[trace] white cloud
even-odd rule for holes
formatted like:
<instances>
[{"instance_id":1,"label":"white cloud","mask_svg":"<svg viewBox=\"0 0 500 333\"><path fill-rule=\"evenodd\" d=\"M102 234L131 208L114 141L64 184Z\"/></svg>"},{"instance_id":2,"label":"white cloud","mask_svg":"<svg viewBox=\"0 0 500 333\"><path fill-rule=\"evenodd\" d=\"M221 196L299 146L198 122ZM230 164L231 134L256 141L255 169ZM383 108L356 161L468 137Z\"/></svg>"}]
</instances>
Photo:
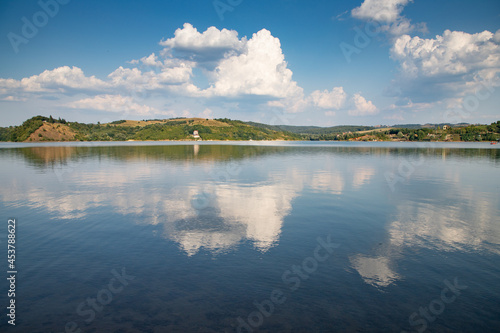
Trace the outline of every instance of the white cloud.
<instances>
[{"instance_id":1,"label":"white cloud","mask_svg":"<svg viewBox=\"0 0 500 333\"><path fill-rule=\"evenodd\" d=\"M246 42L246 38L239 40L237 31L224 29L220 30L213 26L208 28L205 32L201 33L189 23L185 23L182 28L177 29L174 34L175 37L160 42L160 45L167 47L163 52L164 55L169 54L173 50L178 56L202 63L205 62L218 61L228 54L234 54L240 52L244 47Z\"/></svg>"},{"instance_id":2,"label":"white cloud","mask_svg":"<svg viewBox=\"0 0 500 333\"><path fill-rule=\"evenodd\" d=\"M18 95L24 93L33 93L37 94L50 93L72 95L79 93L84 93L89 95L100 94L104 92L117 94L124 93L132 93L138 91L168 89L168 85L178 85L183 84L189 81L192 75L192 68L182 62L178 67L164 67L157 71L152 70L147 72L142 72L137 68L124 68L121 66L108 75L108 80L104 81L93 76L85 76L83 70L77 67L72 67L64 66L50 70L46 70L40 74L18 80L12 79L0 79L0 95L7 95L3 99L10 99L14 98L21 99Z\"/></svg>"},{"instance_id":3,"label":"white cloud","mask_svg":"<svg viewBox=\"0 0 500 333\"><path fill-rule=\"evenodd\" d=\"M107 76L111 81L114 86L127 86L130 88L138 86L139 88L144 83L144 79L141 71L137 68L124 68L121 66Z\"/></svg>"},{"instance_id":4,"label":"white cloud","mask_svg":"<svg viewBox=\"0 0 500 333\"><path fill-rule=\"evenodd\" d=\"M359 19L366 20L373 20L379 22L392 23L398 20L403 9L411 0L365 0L360 7L354 8L351 12L352 16Z\"/></svg>"},{"instance_id":5,"label":"white cloud","mask_svg":"<svg viewBox=\"0 0 500 333\"><path fill-rule=\"evenodd\" d=\"M185 83L189 81L192 75L192 68L185 65L180 65L179 67L169 68L162 68L160 72L153 71L143 72L137 68L124 68L121 66L109 75L108 76L114 88L125 88L130 91L135 91L152 90L166 88L168 85Z\"/></svg>"},{"instance_id":6,"label":"white cloud","mask_svg":"<svg viewBox=\"0 0 500 333\"><path fill-rule=\"evenodd\" d=\"M0 79L0 91L13 91L13 90L29 92L59 92L66 93L72 90L85 90L94 91L107 88L107 84L94 76L86 77L81 68L75 67L64 66L50 70L46 70L40 74L19 80L9 79Z\"/></svg>"},{"instance_id":7,"label":"white cloud","mask_svg":"<svg viewBox=\"0 0 500 333\"><path fill-rule=\"evenodd\" d=\"M207 108L204 111L198 114L198 117L208 119L212 119L213 117L213 111L211 109Z\"/></svg>"},{"instance_id":8,"label":"white cloud","mask_svg":"<svg viewBox=\"0 0 500 333\"><path fill-rule=\"evenodd\" d=\"M79 109L88 109L112 112L120 112L131 113L141 115L145 115L158 114L163 113L147 105L142 105L135 103L131 97L118 95L99 95L91 98L87 98L72 102L66 105L67 107Z\"/></svg>"},{"instance_id":9,"label":"white cloud","mask_svg":"<svg viewBox=\"0 0 500 333\"><path fill-rule=\"evenodd\" d=\"M206 91L215 96L225 96L256 95L283 98L294 96L302 93L302 88L298 87L297 83L292 80L292 71L288 68L281 49L281 45L279 39L272 36L268 30L264 29L254 34L246 44L245 51L240 54L227 57L220 62L215 71L214 75L216 79L215 83Z\"/></svg>"},{"instance_id":10,"label":"white cloud","mask_svg":"<svg viewBox=\"0 0 500 333\"><path fill-rule=\"evenodd\" d=\"M15 102L23 102L27 100L26 98L21 98L10 95L11 96L7 96L1 99L0 100L4 101Z\"/></svg>"},{"instance_id":11,"label":"white cloud","mask_svg":"<svg viewBox=\"0 0 500 333\"><path fill-rule=\"evenodd\" d=\"M154 52L148 56L143 57L139 59L135 59L128 62L133 65L137 65L144 70L145 69L152 70L156 70L159 68L164 68L186 67L193 68L196 64L195 62L185 59L177 58L173 57L171 50L168 48L166 48L162 50L161 49L160 54L161 58L154 53Z\"/></svg>"},{"instance_id":12,"label":"white cloud","mask_svg":"<svg viewBox=\"0 0 500 333\"><path fill-rule=\"evenodd\" d=\"M500 72L500 46L497 40L498 31L494 34L488 31L474 34L469 34L464 32L446 30L443 35L439 35L432 39L426 39L404 35L396 39L391 50L392 59L398 60L400 75L392 86L397 87L397 94L404 97L408 97L419 102L437 101L446 98L457 98L473 91L483 84L494 86Z\"/></svg>"},{"instance_id":13,"label":"white cloud","mask_svg":"<svg viewBox=\"0 0 500 333\"><path fill-rule=\"evenodd\" d=\"M270 31L263 29L249 37L239 38L237 31L211 27L201 33L188 22L181 28L176 30L173 37L159 42L165 49L129 62L129 68L120 66L103 79L99 79L94 76L86 76L81 68L64 66L19 80L9 79L0 79L0 100L21 100L26 97L43 98L44 93L51 93L54 98L59 98L63 95L85 94L87 98L68 104L73 108L86 108L114 112L128 112L144 115L158 112L132 98L138 92L141 99L171 96L206 99L223 97L237 102L241 98L253 103L282 108L285 113L293 113L316 109L322 110L333 116L335 110L345 109L348 96L342 87L335 87L330 90L317 90L306 96L302 88L293 79L293 73L286 62L279 38L273 36ZM199 82L207 82L206 86L200 89ZM368 107L361 112L372 112Z\"/></svg>"},{"instance_id":14,"label":"white cloud","mask_svg":"<svg viewBox=\"0 0 500 333\"><path fill-rule=\"evenodd\" d=\"M351 11L351 15L355 18L367 21L374 21L381 25L377 28L382 32L386 32L393 36L399 36L403 34L408 33L413 30L418 29L424 32L427 31L426 25L422 23L415 26L411 24L410 20L403 16L401 14L405 6L413 0L365 0L360 7L356 7Z\"/></svg>"},{"instance_id":15,"label":"white cloud","mask_svg":"<svg viewBox=\"0 0 500 333\"><path fill-rule=\"evenodd\" d=\"M299 99L303 94L302 90L292 78L293 73L287 66L281 47L279 39L271 35L268 30L264 29L254 34L250 40L245 37L239 39L237 31L211 27L201 33L189 23L185 23L183 28L175 30L174 37L159 43L166 48L160 54L168 61L173 62L180 59L187 61L186 66L190 68L197 67L202 69L201 73L208 79L209 85L208 89L201 90L191 82L177 87L169 87L170 91L194 97L225 97L234 98L252 95L272 99L280 99L289 98ZM151 55L149 60L142 58L141 62L158 61ZM282 103L290 105L290 101Z\"/></svg>"},{"instance_id":16,"label":"white cloud","mask_svg":"<svg viewBox=\"0 0 500 333\"><path fill-rule=\"evenodd\" d=\"M483 69L491 69L498 71L500 67L500 46L494 41L494 34L488 31L484 31L480 33L470 34L463 32L446 30L442 36L437 35L435 39L423 39L417 36L412 38L408 35L403 35L396 40L391 51L393 58L399 61L403 73L408 76L427 76L450 75L465 74Z\"/></svg>"},{"instance_id":17,"label":"white cloud","mask_svg":"<svg viewBox=\"0 0 500 333\"><path fill-rule=\"evenodd\" d=\"M161 42L160 45L178 49L191 50L222 49L236 49L242 46L242 41L239 40L237 31L224 29L220 30L212 26L208 28L205 32L201 33L189 23L185 23L182 29L177 29L174 34L175 38L171 38Z\"/></svg>"},{"instance_id":18,"label":"white cloud","mask_svg":"<svg viewBox=\"0 0 500 333\"><path fill-rule=\"evenodd\" d=\"M373 115L378 113L378 110L374 104L370 101L368 101L362 96L358 93L357 93L353 95L352 100L354 104L355 109L349 111L348 114L352 116L362 116Z\"/></svg>"},{"instance_id":19,"label":"white cloud","mask_svg":"<svg viewBox=\"0 0 500 333\"><path fill-rule=\"evenodd\" d=\"M302 91L294 96L277 100L272 100L267 102L267 106L272 107L281 108L284 112L289 114L302 112L311 106L311 97L305 98Z\"/></svg>"},{"instance_id":20,"label":"white cloud","mask_svg":"<svg viewBox=\"0 0 500 333\"><path fill-rule=\"evenodd\" d=\"M324 109L334 109L338 110L344 106L347 96L347 95L342 87L334 87L330 93L328 90L321 91L317 90L311 93L310 97L313 105L319 108Z\"/></svg>"},{"instance_id":21,"label":"white cloud","mask_svg":"<svg viewBox=\"0 0 500 333\"><path fill-rule=\"evenodd\" d=\"M282 108L288 113L296 113L305 111L328 110L324 112L324 116L335 116L336 114L335 110L345 110L352 109L348 111L349 115L357 116L377 114L379 111L371 101L368 101L358 93L350 96L345 91L343 87L334 87L331 91L325 90L322 91L318 90L312 92L309 96L305 97L303 93L284 99L267 102L268 106Z\"/></svg>"},{"instance_id":22,"label":"white cloud","mask_svg":"<svg viewBox=\"0 0 500 333\"><path fill-rule=\"evenodd\" d=\"M153 53L147 57L144 57L140 59L141 63L146 66L157 67L162 67L163 65L163 63L157 59L159 58L154 54L156 53Z\"/></svg>"}]
</instances>

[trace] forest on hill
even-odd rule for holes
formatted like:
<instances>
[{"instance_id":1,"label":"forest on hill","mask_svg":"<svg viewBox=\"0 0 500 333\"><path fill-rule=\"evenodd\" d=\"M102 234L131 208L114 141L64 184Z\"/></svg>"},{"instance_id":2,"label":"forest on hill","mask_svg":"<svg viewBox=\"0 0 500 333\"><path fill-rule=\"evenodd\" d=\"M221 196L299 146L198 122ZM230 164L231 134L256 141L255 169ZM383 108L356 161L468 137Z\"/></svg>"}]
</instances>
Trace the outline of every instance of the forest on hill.
<instances>
[{"instance_id":1,"label":"forest on hill","mask_svg":"<svg viewBox=\"0 0 500 333\"><path fill-rule=\"evenodd\" d=\"M158 119L137 121L127 120L120 120L104 124L87 124L76 122L69 122L64 119L41 116L36 116L24 121L20 126L0 127L0 141L23 142L70 141L124 141L135 140L139 141L148 140L212 140L216 141L265 140L341 141L494 141L500 140L500 120L489 125L471 125L467 124L447 125L440 124L412 125L405 125L389 127L378 127L349 125L328 127L279 125L270 125L222 118L218 119L186 118Z\"/></svg>"},{"instance_id":2,"label":"forest on hill","mask_svg":"<svg viewBox=\"0 0 500 333\"><path fill-rule=\"evenodd\" d=\"M87 124L76 122L69 122L64 119L40 116L36 116L25 121L22 125L0 128L0 141L27 142L52 141L103 141L154 140L288 140L300 140L300 136L292 133L263 128L258 128L237 120L221 119L181 118L157 120L132 121L120 120L105 124ZM199 137L194 136L196 130Z\"/></svg>"}]
</instances>

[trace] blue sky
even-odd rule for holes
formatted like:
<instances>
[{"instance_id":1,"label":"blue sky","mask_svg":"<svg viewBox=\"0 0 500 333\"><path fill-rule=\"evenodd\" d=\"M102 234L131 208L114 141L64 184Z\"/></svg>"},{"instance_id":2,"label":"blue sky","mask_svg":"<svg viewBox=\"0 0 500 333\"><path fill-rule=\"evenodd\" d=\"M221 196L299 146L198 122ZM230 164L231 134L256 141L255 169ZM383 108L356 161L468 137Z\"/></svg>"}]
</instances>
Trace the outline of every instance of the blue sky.
<instances>
[{"instance_id":1,"label":"blue sky","mask_svg":"<svg viewBox=\"0 0 500 333\"><path fill-rule=\"evenodd\" d=\"M108 1L54 0L26 1L5 0L0 3L0 126L16 125L34 115L51 115L73 121L101 123L121 119L145 119L179 117L228 118L275 124L330 126L348 124L376 125L381 124L460 122L489 123L500 119L500 1L476 1L379 0L347 1L310 1L288 0L275 1L245 0Z\"/></svg>"}]
</instances>

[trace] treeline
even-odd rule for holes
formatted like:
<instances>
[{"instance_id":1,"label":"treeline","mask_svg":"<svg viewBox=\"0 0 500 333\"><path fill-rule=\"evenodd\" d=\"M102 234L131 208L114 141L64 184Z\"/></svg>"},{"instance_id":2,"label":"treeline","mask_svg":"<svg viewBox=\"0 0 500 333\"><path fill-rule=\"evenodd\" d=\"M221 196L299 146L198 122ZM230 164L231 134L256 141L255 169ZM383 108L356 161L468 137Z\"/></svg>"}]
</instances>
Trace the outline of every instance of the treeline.
<instances>
[{"instance_id":1,"label":"treeline","mask_svg":"<svg viewBox=\"0 0 500 333\"><path fill-rule=\"evenodd\" d=\"M52 116L48 117L40 116L36 116L26 120L21 126L0 127L0 141L6 141L21 142L27 140L30 135L43 125L43 122L53 123L67 124L66 120L61 118L55 119Z\"/></svg>"},{"instance_id":2,"label":"treeline","mask_svg":"<svg viewBox=\"0 0 500 333\"><path fill-rule=\"evenodd\" d=\"M478 142L483 141L498 141L500 138L500 120L489 125L473 125L452 127L446 126L442 128L438 127L437 129L428 128L414 129L400 128L402 129L392 129L387 132L393 138L395 134L398 139L406 139L409 141L462 141L469 142L474 141Z\"/></svg>"},{"instance_id":3,"label":"treeline","mask_svg":"<svg viewBox=\"0 0 500 333\"><path fill-rule=\"evenodd\" d=\"M72 134L63 139L77 141L116 141L139 140L194 140L193 132L198 131L199 136L204 140L293 140L316 141L463 141L496 141L500 139L500 121L487 125L474 125L450 127L446 125L442 127L407 128L377 128L366 126L340 126L325 128L302 126L276 126L238 121L225 118L215 119L210 121L180 118L164 120L147 120L145 126L132 126L124 120L115 121L108 124L87 124L75 122L68 122L64 119L59 118L36 116L25 121L22 125L0 128L0 141L7 141L22 142L27 140L36 131L45 123L59 124L55 130ZM43 131L38 131L37 141L48 141L53 140L47 135L44 127ZM299 133L306 130L310 133ZM289 131L283 128L294 129Z\"/></svg>"},{"instance_id":4,"label":"treeline","mask_svg":"<svg viewBox=\"0 0 500 333\"><path fill-rule=\"evenodd\" d=\"M346 132L339 134L303 135L304 140L321 141L347 141L351 140L362 141L460 141L469 142L492 141L498 141L500 138L500 120L489 125L474 125L451 127L447 125L442 128L438 126L437 128L391 128L384 130L356 132Z\"/></svg>"},{"instance_id":5,"label":"treeline","mask_svg":"<svg viewBox=\"0 0 500 333\"><path fill-rule=\"evenodd\" d=\"M353 132L370 130L375 129L375 127L369 126L345 125L334 126L330 127L308 126L277 125L269 125L260 123L252 122L245 122L245 123L258 128L264 128L273 130L278 131L282 131L302 135L306 137L309 135L313 135L327 137L332 134L337 134L345 132Z\"/></svg>"},{"instance_id":6,"label":"treeline","mask_svg":"<svg viewBox=\"0 0 500 333\"><path fill-rule=\"evenodd\" d=\"M295 134L263 128L257 128L236 120L225 119L214 119L216 125L207 126L197 123L194 119L157 120L151 124L143 126L127 126L125 120L114 121L108 124L87 124L75 122L68 122L63 119L55 119L51 117L36 116L25 121L22 125L5 128L0 128L0 141L8 141L21 142L25 141L38 129L42 126L44 122L65 124L75 135L69 140L76 141L108 141L147 140L192 140L196 139L193 135L194 131L198 131L199 136L204 140L300 140L300 136ZM38 134L38 141L52 141L49 137L44 134L49 132L45 131Z\"/></svg>"},{"instance_id":7,"label":"treeline","mask_svg":"<svg viewBox=\"0 0 500 333\"><path fill-rule=\"evenodd\" d=\"M500 120L489 125L473 125L465 127L459 128L452 128L448 130L449 133L460 135L462 141L496 141L500 139Z\"/></svg>"}]
</instances>

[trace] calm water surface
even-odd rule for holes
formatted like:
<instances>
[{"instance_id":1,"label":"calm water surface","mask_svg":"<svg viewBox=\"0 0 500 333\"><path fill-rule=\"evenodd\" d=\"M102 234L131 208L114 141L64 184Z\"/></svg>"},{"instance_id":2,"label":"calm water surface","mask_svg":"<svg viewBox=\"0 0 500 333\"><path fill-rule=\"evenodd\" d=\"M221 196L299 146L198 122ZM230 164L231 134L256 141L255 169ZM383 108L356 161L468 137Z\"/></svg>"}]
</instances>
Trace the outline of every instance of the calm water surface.
<instances>
[{"instance_id":1,"label":"calm water surface","mask_svg":"<svg viewBox=\"0 0 500 333\"><path fill-rule=\"evenodd\" d=\"M241 143L237 144L135 143L130 144L55 144L47 146L8 144L0 145L2 226L0 233L6 258L7 218L17 218L16 267L16 327L8 326L5 306L0 326L2 332L136 332L500 332L500 149L488 144L447 144L423 145L400 143ZM8 304L6 279L2 279L1 304ZM4 257L4 275L8 267Z\"/></svg>"}]
</instances>

